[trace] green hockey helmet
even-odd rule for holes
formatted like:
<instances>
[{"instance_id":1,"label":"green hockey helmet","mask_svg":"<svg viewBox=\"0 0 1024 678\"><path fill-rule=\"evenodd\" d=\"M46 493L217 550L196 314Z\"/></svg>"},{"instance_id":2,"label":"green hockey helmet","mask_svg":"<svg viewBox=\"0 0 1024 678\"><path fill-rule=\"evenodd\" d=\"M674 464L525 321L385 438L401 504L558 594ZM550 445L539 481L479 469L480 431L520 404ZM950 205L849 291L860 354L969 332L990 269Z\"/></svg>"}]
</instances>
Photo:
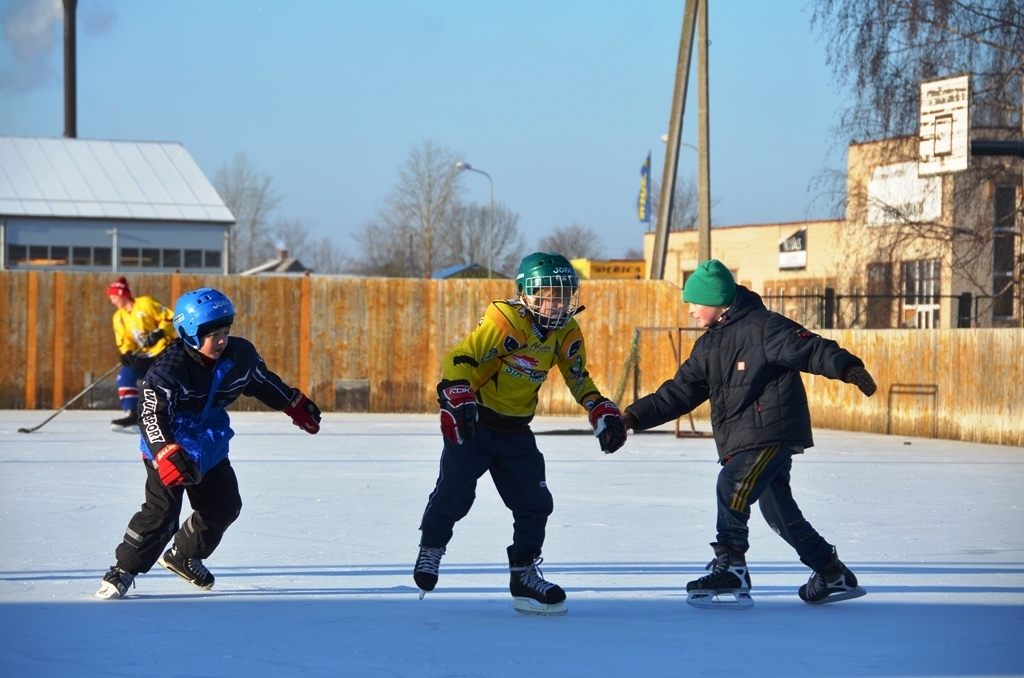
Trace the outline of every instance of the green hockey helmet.
<instances>
[{"instance_id":1,"label":"green hockey helmet","mask_svg":"<svg viewBox=\"0 0 1024 678\"><path fill-rule=\"evenodd\" d=\"M516 276L516 288L518 296L532 314L537 325L543 329L552 330L564 327L576 312L579 305L579 278L572 264L562 254L537 252L529 255L522 260Z\"/></svg>"}]
</instances>

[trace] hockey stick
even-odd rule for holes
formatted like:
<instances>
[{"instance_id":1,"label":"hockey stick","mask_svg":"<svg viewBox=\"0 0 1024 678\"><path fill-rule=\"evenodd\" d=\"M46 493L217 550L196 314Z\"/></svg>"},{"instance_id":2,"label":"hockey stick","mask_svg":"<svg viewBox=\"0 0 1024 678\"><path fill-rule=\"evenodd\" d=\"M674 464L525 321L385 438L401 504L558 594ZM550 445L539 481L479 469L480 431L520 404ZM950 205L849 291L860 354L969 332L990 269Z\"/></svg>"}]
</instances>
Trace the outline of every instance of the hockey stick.
<instances>
[{"instance_id":1,"label":"hockey stick","mask_svg":"<svg viewBox=\"0 0 1024 678\"><path fill-rule=\"evenodd\" d=\"M19 428L18 433L29 433L39 429L58 415L91 390L114 372L121 368L121 364L119 362L117 365L98 378L59 409L52 415L37 426L30 428Z\"/></svg>"}]
</instances>

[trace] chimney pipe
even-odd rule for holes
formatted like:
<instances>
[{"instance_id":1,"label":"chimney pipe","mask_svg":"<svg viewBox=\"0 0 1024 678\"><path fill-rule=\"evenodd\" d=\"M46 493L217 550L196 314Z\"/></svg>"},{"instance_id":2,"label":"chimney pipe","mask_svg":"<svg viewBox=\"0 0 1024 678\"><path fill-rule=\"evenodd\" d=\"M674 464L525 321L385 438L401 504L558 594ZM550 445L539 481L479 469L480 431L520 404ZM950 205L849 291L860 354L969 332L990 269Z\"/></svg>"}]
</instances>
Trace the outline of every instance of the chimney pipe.
<instances>
[{"instance_id":1,"label":"chimney pipe","mask_svg":"<svg viewBox=\"0 0 1024 678\"><path fill-rule=\"evenodd\" d=\"M77 0L63 0L64 8L64 66L65 124L64 136L68 138L77 138L77 119L76 100L77 96L76 69L76 26L75 21Z\"/></svg>"}]
</instances>

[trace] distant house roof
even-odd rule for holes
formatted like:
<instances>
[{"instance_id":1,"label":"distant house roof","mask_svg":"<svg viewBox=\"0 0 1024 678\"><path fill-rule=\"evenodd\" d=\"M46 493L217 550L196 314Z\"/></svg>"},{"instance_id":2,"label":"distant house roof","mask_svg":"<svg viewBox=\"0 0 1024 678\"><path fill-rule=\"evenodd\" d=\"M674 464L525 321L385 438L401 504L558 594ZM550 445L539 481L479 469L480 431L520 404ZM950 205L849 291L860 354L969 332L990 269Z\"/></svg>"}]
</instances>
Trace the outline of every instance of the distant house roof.
<instances>
[{"instance_id":1,"label":"distant house roof","mask_svg":"<svg viewBox=\"0 0 1024 678\"><path fill-rule=\"evenodd\" d=\"M313 272L304 266L297 258L289 257L287 250L280 250L278 258L270 260L265 263L241 272L237 275L255 275L281 273L288 273L295 274L309 272Z\"/></svg>"},{"instance_id":2,"label":"distant house roof","mask_svg":"<svg viewBox=\"0 0 1024 678\"><path fill-rule=\"evenodd\" d=\"M481 265L473 263L474 264L460 264L451 266L434 272L430 277L434 279L465 278L473 279L482 278L507 279L507 277L499 273L491 271Z\"/></svg>"},{"instance_id":3,"label":"distant house roof","mask_svg":"<svg viewBox=\"0 0 1024 678\"><path fill-rule=\"evenodd\" d=\"M235 219L213 186L184 147L178 143L94 140L68 138L0 137L0 214L7 216L96 218L234 223Z\"/></svg>"}]
</instances>

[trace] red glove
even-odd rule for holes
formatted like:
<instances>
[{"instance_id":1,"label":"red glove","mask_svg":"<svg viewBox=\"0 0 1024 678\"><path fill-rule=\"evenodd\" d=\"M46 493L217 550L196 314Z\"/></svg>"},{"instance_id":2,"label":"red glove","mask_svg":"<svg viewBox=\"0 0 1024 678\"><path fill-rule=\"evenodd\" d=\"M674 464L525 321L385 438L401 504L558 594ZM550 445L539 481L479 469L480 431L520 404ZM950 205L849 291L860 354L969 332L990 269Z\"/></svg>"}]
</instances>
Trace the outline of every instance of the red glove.
<instances>
[{"instance_id":1,"label":"red glove","mask_svg":"<svg viewBox=\"0 0 1024 678\"><path fill-rule=\"evenodd\" d=\"M611 400L601 399L590 409L589 420L594 430L595 437L598 437L602 451L609 454L613 453L625 444L627 436L626 427L618 407Z\"/></svg>"},{"instance_id":2,"label":"red glove","mask_svg":"<svg viewBox=\"0 0 1024 678\"><path fill-rule=\"evenodd\" d=\"M449 441L461 444L475 435L475 424L479 417L475 394L471 387L465 382L458 383L442 382L438 387L439 403L441 407L440 416L442 434Z\"/></svg>"},{"instance_id":3,"label":"red glove","mask_svg":"<svg viewBox=\"0 0 1024 678\"><path fill-rule=\"evenodd\" d=\"M305 396L300 390L294 388L292 401L282 410L290 417L296 426L311 434L315 434L320 430L321 412L316 404Z\"/></svg>"},{"instance_id":4,"label":"red glove","mask_svg":"<svg viewBox=\"0 0 1024 678\"><path fill-rule=\"evenodd\" d=\"M180 445L174 443L164 446L155 457L158 472L161 480L165 486L170 487L181 485L193 485L199 483L201 479L198 467L185 450Z\"/></svg>"}]
</instances>

